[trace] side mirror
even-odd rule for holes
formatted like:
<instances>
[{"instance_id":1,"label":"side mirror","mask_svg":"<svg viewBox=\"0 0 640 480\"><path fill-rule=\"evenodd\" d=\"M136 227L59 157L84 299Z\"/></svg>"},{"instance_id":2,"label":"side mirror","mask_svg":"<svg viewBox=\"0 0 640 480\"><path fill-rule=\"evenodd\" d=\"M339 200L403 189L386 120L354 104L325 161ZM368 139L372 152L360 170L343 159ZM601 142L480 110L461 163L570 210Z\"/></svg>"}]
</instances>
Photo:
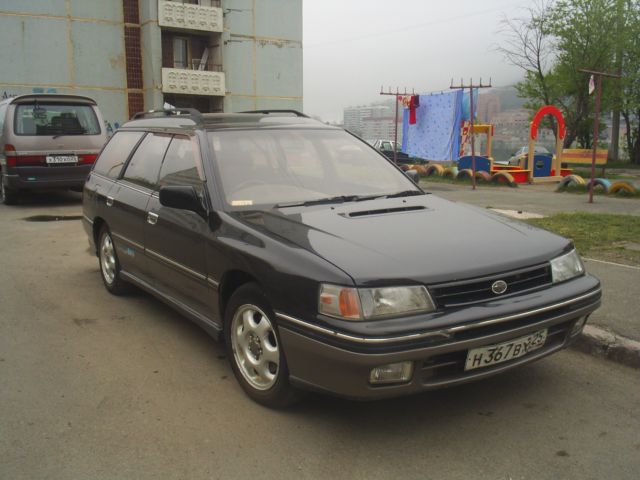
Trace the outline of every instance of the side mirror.
<instances>
[{"instance_id":1,"label":"side mirror","mask_svg":"<svg viewBox=\"0 0 640 480\"><path fill-rule=\"evenodd\" d=\"M414 183L418 184L420 179L419 173L415 170L406 170L408 171L404 172L406 176L410 178Z\"/></svg>"},{"instance_id":2,"label":"side mirror","mask_svg":"<svg viewBox=\"0 0 640 480\"><path fill-rule=\"evenodd\" d=\"M159 193L159 200L161 205L167 207L192 211L199 214L203 213L204 209L202 204L193 186L165 186L160 188Z\"/></svg>"}]
</instances>

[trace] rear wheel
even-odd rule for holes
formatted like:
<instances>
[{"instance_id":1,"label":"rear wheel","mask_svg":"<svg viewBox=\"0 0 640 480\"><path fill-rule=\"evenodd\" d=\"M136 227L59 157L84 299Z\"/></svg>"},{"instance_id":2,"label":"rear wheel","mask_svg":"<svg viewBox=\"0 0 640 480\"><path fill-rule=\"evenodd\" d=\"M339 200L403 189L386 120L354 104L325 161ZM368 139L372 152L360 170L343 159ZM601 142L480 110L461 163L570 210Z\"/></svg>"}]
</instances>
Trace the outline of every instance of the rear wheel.
<instances>
[{"instance_id":1,"label":"rear wheel","mask_svg":"<svg viewBox=\"0 0 640 480\"><path fill-rule=\"evenodd\" d=\"M109 230L107 226L103 225L99 233L98 253L101 276L104 284L108 291L115 295L121 295L129 291L129 284L120 278L120 265L118 260L115 246Z\"/></svg>"},{"instance_id":2,"label":"rear wheel","mask_svg":"<svg viewBox=\"0 0 640 480\"><path fill-rule=\"evenodd\" d=\"M296 402L301 394L290 385L288 368L274 320L275 316L264 294L256 284L250 283L242 286L233 294L226 309L225 320L225 335L227 354L236 378L246 393L256 402L272 408L282 408Z\"/></svg>"},{"instance_id":3,"label":"rear wheel","mask_svg":"<svg viewBox=\"0 0 640 480\"><path fill-rule=\"evenodd\" d=\"M1 169L0 172L0 203L7 205L14 205L17 201L17 191L5 186L2 178Z\"/></svg>"}]
</instances>

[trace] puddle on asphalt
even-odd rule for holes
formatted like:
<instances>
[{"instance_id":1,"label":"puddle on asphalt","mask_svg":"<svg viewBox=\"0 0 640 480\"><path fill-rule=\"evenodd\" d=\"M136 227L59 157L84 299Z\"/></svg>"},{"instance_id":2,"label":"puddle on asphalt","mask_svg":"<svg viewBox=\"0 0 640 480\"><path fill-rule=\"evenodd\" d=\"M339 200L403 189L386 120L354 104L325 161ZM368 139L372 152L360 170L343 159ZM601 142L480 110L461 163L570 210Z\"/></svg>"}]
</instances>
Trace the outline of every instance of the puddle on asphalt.
<instances>
[{"instance_id":1,"label":"puddle on asphalt","mask_svg":"<svg viewBox=\"0 0 640 480\"><path fill-rule=\"evenodd\" d=\"M22 220L32 222L46 222L59 221L78 220L83 219L81 215L62 216L48 215L38 215L34 216L27 217Z\"/></svg>"}]
</instances>

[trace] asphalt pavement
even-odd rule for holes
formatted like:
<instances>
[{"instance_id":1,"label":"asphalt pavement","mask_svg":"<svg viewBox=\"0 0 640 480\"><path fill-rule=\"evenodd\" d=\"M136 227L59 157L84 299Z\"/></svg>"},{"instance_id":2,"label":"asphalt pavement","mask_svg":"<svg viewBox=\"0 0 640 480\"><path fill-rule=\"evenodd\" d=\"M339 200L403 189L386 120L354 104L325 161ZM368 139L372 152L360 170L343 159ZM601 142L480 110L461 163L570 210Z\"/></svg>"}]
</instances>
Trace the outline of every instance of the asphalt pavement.
<instances>
[{"instance_id":1,"label":"asphalt pavement","mask_svg":"<svg viewBox=\"0 0 640 480\"><path fill-rule=\"evenodd\" d=\"M152 297L141 292L120 298L108 295L101 282L96 259L87 253L87 241L81 225L79 195L64 194L31 200L28 204L0 209L0 479L130 478L194 479L211 478L381 479L385 478L510 479L635 479L640 468L640 377L635 369L570 350L481 382L400 399L367 403L351 402L314 394L289 411L272 411L249 401L235 381L221 346L212 341L204 332Z\"/></svg>"}]
</instances>

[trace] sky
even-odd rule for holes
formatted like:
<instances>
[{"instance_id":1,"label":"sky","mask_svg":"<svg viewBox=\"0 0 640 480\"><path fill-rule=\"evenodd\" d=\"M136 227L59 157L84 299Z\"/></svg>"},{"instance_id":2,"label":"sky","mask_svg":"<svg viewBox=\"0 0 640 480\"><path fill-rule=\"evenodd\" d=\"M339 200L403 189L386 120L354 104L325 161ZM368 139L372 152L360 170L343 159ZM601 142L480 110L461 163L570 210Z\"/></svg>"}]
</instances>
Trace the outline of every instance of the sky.
<instances>
[{"instance_id":1,"label":"sky","mask_svg":"<svg viewBox=\"0 0 640 480\"><path fill-rule=\"evenodd\" d=\"M369 103L383 99L379 94L381 88L415 89L416 93L448 90L452 80L459 84L462 77L467 84L470 80L488 82L490 77L494 86L510 86L522 78L522 72L506 63L496 48L501 39L501 20L506 16L511 18L524 16L523 7L531 4L528 0L303 0L304 109L307 114L319 116L326 121L342 121L342 107Z\"/></svg>"}]
</instances>

